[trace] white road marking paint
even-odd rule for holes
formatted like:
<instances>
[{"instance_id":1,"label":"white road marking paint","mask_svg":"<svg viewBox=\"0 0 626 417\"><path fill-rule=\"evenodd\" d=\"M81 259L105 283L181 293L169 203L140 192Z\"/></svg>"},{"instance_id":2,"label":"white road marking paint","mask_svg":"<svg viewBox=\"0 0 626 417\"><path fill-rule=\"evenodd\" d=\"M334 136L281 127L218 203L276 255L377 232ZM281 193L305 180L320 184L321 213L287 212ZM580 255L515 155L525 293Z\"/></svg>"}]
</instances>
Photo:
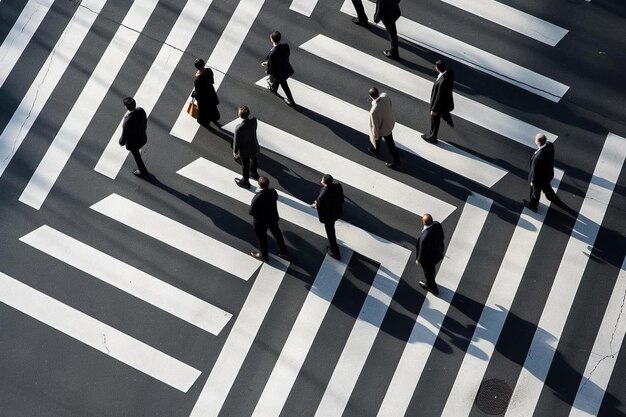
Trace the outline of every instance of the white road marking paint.
<instances>
[{"instance_id":1,"label":"white road marking paint","mask_svg":"<svg viewBox=\"0 0 626 417\"><path fill-rule=\"evenodd\" d=\"M317 4L318 0L292 0L290 7L290 10L297 12L306 16L310 17L314 9Z\"/></svg>"}]
</instances>

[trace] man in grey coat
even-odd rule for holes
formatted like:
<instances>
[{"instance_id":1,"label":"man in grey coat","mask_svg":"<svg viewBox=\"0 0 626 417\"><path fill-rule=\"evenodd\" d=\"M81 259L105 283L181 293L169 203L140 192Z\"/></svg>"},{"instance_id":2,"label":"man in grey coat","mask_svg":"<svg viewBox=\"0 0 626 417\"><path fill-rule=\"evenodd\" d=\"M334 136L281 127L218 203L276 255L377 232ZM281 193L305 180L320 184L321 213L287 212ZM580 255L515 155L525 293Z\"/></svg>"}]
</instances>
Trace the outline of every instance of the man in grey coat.
<instances>
[{"instance_id":1,"label":"man in grey coat","mask_svg":"<svg viewBox=\"0 0 626 417\"><path fill-rule=\"evenodd\" d=\"M369 116L369 126L370 140L373 146L368 147L368 151L378 159L380 156L380 147L381 141L383 137L392 157L392 162L385 164L390 168L396 168L400 163L399 153L393 140L392 131L395 125L395 117L393 113L391 101L386 93L380 93L376 87L369 88L369 95L372 100L372 105Z\"/></svg>"},{"instance_id":2,"label":"man in grey coat","mask_svg":"<svg viewBox=\"0 0 626 417\"><path fill-rule=\"evenodd\" d=\"M250 176L255 179L260 178L257 169L258 165L257 156L260 151L256 133L257 127L257 121L255 117L249 118L250 112L248 106L242 105L238 107L238 114L242 121L236 127L234 131L233 148L233 155L235 159L241 159L242 169L242 179L235 178L236 185L246 189L251 187L249 180Z\"/></svg>"}]
</instances>

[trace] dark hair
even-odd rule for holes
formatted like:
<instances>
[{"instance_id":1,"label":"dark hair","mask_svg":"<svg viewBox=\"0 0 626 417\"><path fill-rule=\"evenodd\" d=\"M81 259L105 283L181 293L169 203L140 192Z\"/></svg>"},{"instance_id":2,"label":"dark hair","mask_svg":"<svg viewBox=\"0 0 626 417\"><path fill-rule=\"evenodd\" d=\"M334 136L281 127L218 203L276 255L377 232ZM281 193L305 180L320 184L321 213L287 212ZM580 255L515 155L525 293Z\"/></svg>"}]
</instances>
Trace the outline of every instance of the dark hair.
<instances>
[{"instance_id":1,"label":"dark hair","mask_svg":"<svg viewBox=\"0 0 626 417\"><path fill-rule=\"evenodd\" d=\"M333 179L332 175L328 174L324 174L326 175L323 175L322 180L325 185L329 185L333 183Z\"/></svg>"},{"instance_id":2,"label":"dark hair","mask_svg":"<svg viewBox=\"0 0 626 417\"><path fill-rule=\"evenodd\" d=\"M436 68L441 72L443 72L447 70L447 65L445 61L441 60L437 60L435 63Z\"/></svg>"},{"instance_id":3,"label":"dark hair","mask_svg":"<svg viewBox=\"0 0 626 417\"><path fill-rule=\"evenodd\" d=\"M136 104L135 100L131 97L127 97L123 99L123 103L127 110L131 111L135 110L136 106Z\"/></svg>"},{"instance_id":4,"label":"dark hair","mask_svg":"<svg viewBox=\"0 0 626 417\"><path fill-rule=\"evenodd\" d=\"M377 88L375 87L371 87L369 90L369 96L374 99L379 97L379 92Z\"/></svg>"},{"instance_id":5,"label":"dark hair","mask_svg":"<svg viewBox=\"0 0 626 417\"><path fill-rule=\"evenodd\" d=\"M202 59L196 59L194 63L195 68L199 70L202 70L205 66L205 61Z\"/></svg>"},{"instance_id":6,"label":"dark hair","mask_svg":"<svg viewBox=\"0 0 626 417\"><path fill-rule=\"evenodd\" d=\"M238 113L241 118L246 118L249 116L250 112L248 107L244 105L240 105L238 108Z\"/></svg>"},{"instance_id":7,"label":"dark hair","mask_svg":"<svg viewBox=\"0 0 626 417\"><path fill-rule=\"evenodd\" d=\"M280 43L281 39L281 33L278 31L273 31L270 36L272 41L277 44Z\"/></svg>"},{"instance_id":8,"label":"dark hair","mask_svg":"<svg viewBox=\"0 0 626 417\"><path fill-rule=\"evenodd\" d=\"M260 176L258 180L258 184L261 189L264 189L268 188L270 182L269 179L263 176Z\"/></svg>"}]
</instances>

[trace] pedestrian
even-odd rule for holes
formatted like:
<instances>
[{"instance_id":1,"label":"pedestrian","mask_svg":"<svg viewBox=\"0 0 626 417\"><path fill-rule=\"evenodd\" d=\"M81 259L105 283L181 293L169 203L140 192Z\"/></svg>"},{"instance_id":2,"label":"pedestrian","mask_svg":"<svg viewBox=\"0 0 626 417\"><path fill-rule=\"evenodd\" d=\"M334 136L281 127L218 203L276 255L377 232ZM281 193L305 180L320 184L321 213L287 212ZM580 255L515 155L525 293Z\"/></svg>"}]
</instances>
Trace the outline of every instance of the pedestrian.
<instances>
[{"instance_id":1,"label":"pedestrian","mask_svg":"<svg viewBox=\"0 0 626 417\"><path fill-rule=\"evenodd\" d=\"M421 135L422 139L430 143L436 144L438 141L438 132L441 118L451 127L455 127L450 113L454 108L453 93L454 75L453 71L447 68L447 64L442 60L435 61L435 68L438 73L437 78L432 87L430 103L430 116L431 122L430 133Z\"/></svg>"},{"instance_id":2,"label":"pedestrian","mask_svg":"<svg viewBox=\"0 0 626 417\"><path fill-rule=\"evenodd\" d=\"M384 55L392 59L399 59L399 46L398 35L396 25L396 21L401 17L401 11L399 7L399 0L376 0L376 7L374 17L374 22L377 23L382 22L388 33L391 44L390 49L383 51ZM362 0L352 0L354 6L357 13L357 18L352 19L353 23L366 27L368 26L367 16L366 15L363 7Z\"/></svg>"},{"instance_id":3,"label":"pedestrian","mask_svg":"<svg viewBox=\"0 0 626 417\"><path fill-rule=\"evenodd\" d=\"M340 219L343 213L344 194L341 184L335 183L333 178L329 173L322 176L321 183L322 187L316 200L310 206L317 209L319 221L324 224L329 243L327 250L328 255L338 260L341 258L339 248L336 237L335 228L335 222Z\"/></svg>"},{"instance_id":4,"label":"pedestrian","mask_svg":"<svg viewBox=\"0 0 626 417\"><path fill-rule=\"evenodd\" d=\"M277 207L278 194L276 190L269 187L269 179L262 176L258 180L259 188L252 200L249 212L253 219L254 230L258 240L260 250L251 252L252 256L264 262L268 262L268 249L267 230L270 230L276 241L279 249L278 256L284 259L288 259L288 251L281 231L278 224L279 218Z\"/></svg>"},{"instance_id":5,"label":"pedestrian","mask_svg":"<svg viewBox=\"0 0 626 417\"><path fill-rule=\"evenodd\" d=\"M372 100L372 105L369 115L369 131L370 141L373 146L368 146L368 151L373 154L376 158L380 158L380 148L381 140L384 138L393 161L385 165L390 168L395 168L400 165L400 157L393 138L392 131L395 125L395 117L393 113L391 100L386 93L380 93L376 87L369 88L369 96Z\"/></svg>"},{"instance_id":6,"label":"pedestrian","mask_svg":"<svg viewBox=\"0 0 626 417\"><path fill-rule=\"evenodd\" d=\"M530 168L528 180L530 185L530 201L524 200L524 205L533 212L537 212L540 196L542 191L547 199L559 206L564 205L552 188L550 183L554 176L554 147L553 143L547 141L546 136L542 133L538 133L535 137L535 143L538 149L535 151L530 160Z\"/></svg>"},{"instance_id":7,"label":"pedestrian","mask_svg":"<svg viewBox=\"0 0 626 417\"><path fill-rule=\"evenodd\" d=\"M294 71L289 61L290 51L289 45L285 43L281 43L281 32L275 31L270 34L270 40L273 46L266 57L266 61L262 62L261 66L265 67L268 75L268 89L276 94L279 84L287 96L283 100L290 106L295 106L292 94L287 82L287 79L293 75Z\"/></svg>"},{"instance_id":8,"label":"pedestrian","mask_svg":"<svg viewBox=\"0 0 626 417\"><path fill-rule=\"evenodd\" d=\"M124 117L122 124L122 133L119 142L120 146L125 146L133 156L138 168L131 171L134 175L145 179L149 179L149 173L141 157L140 149L147 143L147 136L146 132L147 126L147 119L146 112L140 107L136 107L136 101L131 97L127 97L123 99L123 103L128 112Z\"/></svg>"},{"instance_id":9,"label":"pedestrian","mask_svg":"<svg viewBox=\"0 0 626 417\"><path fill-rule=\"evenodd\" d=\"M433 220L432 216L427 213L422 216L423 228L418 238L416 246L416 265L422 267L426 281L419 280L419 285L435 295L439 293L435 278L435 272L436 264L440 262L444 256L444 236L443 229L440 223Z\"/></svg>"},{"instance_id":10,"label":"pedestrian","mask_svg":"<svg viewBox=\"0 0 626 417\"><path fill-rule=\"evenodd\" d=\"M233 155L235 159L241 159L242 169L242 179L235 178L235 181L238 186L248 189L251 185L249 181L250 176L255 179L259 179L259 175L257 169L258 165L257 156L260 151L256 133L257 129L257 120L255 117L249 118L250 112L248 106L242 105L238 107L238 115L242 121L235 127L234 133L233 146Z\"/></svg>"},{"instance_id":11,"label":"pedestrian","mask_svg":"<svg viewBox=\"0 0 626 417\"><path fill-rule=\"evenodd\" d=\"M197 101L198 109L198 116L197 120L200 125L210 129L210 122L216 123L220 118L220 114L218 108L219 100L214 87L214 75L212 69L205 66L205 61L201 59L196 59L194 65L197 70L195 75L194 86L194 90L191 96Z\"/></svg>"}]
</instances>

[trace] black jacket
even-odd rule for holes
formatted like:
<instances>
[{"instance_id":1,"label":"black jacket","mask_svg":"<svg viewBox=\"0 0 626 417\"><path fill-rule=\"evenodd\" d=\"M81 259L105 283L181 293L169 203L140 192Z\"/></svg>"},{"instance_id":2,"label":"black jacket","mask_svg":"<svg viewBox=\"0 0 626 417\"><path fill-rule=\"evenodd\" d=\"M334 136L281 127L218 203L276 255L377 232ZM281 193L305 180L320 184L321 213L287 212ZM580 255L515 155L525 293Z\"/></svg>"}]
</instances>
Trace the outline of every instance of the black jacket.
<instances>
[{"instance_id":1,"label":"black jacket","mask_svg":"<svg viewBox=\"0 0 626 417\"><path fill-rule=\"evenodd\" d=\"M260 150L256 134L257 126L257 119L253 117L251 118L247 118L243 120L236 126L234 131L233 148L233 153L239 153L240 157L245 158L249 158L258 154Z\"/></svg>"},{"instance_id":2,"label":"black jacket","mask_svg":"<svg viewBox=\"0 0 626 417\"><path fill-rule=\"evenodd\" d=\"M147 136L146 132L147 124L147 117L145 111L138 106L134 111L130 112L124 117L122 125L122 134L118 144L126 147L127 150L132 150L139 149L147 143Z\"/></svg>"},{"instance_id":3,"label":"black jacket","mask_svg":"<svg viewBox=\"0 0 626 417\"><path fill-rule=\"evenodd\" d=\"M430 103L430 110L436 113L446 113L451 112L454 108L453 94L454 74L452 70L448 69L433 85Z\"/></svg>"},{"instance_id":4,"label":"black jacket","mask_svg":"<svg viewBox=\"0 0 626 417\"><path fill-rule=\"evenodd\" d=\"M254 222L270 224L278 222L279 218L277 207L277 203L278 195L276 190L272 188L268 188L266 189L260 189L253 198L250 207L249 214L253 216Z\"/></svg>"},{"instance_id":5,"label":"black jacket","mask_svg":"<svg viewBox=\"0 0 626 417\"><path fill-rule=\"evenodd\" d=\"M194 79L194 94L191 95L198 101L199 105L206 104L212 104L216 106L220 103L213 85L214 83L214 75L211 68L205 67L199 75Z\"/></svg>"},{"instance_id":6,"label":"black jacket","mask_svg":"<svg viewBox=\"0 0 626 417\"><path fill-rule=\"evenodd\" d=\"M546 142L546 145L542 148L534 153L530 160L529 182L531 181L539 186L547 184L554 178L554 145L550 142Z\"/></svg>"},{"instance_id":7,"label":"black jacket","mask_svg":"<svg viewBox=\"0 0 626 417\"><path fill-rule=\"evenodd\" d=\"M266 58L267 60L267 74L273 76L279 80L286 79L292 76L295 72L289 62L290 50L289 45L281 43L271 49Z\"/></svg>"},{"instance_id":8,"label":"black jacket","mask_svg":"<svg viewBox=\"0 0 626 417\"><path fill-rule=\"evenodd\" d=\"M416 260L422 264L435 264L441 261L444 255L444 236L443 229L440 223L435 220L430 227L422 231L417 241L416 248Z\"/></svg>"},{"instance_id":9,"label":"black jacket","mask_svg":"<svg viewBox=\"0 0 626 417\"><path fill-rule=\"evenodd\" d=\"M374 22L378 23L382 20L386 20L397 21L401 15L401 12L399 6L399 0L376 0L376 8L374 16Z\"/></svg>"},{"instance_id":10,"label":"black jacket","mask_svg":"<svg viewBox=\"0 0 626 417\"><path fill-rule=\"evenodd\" d=\"M341 184L333 183L322 188L317 198L317 208L319 220L322 223L331 223L337 221L343 215L343 210L344 196Z\"/></svg>"}]
</instances>

